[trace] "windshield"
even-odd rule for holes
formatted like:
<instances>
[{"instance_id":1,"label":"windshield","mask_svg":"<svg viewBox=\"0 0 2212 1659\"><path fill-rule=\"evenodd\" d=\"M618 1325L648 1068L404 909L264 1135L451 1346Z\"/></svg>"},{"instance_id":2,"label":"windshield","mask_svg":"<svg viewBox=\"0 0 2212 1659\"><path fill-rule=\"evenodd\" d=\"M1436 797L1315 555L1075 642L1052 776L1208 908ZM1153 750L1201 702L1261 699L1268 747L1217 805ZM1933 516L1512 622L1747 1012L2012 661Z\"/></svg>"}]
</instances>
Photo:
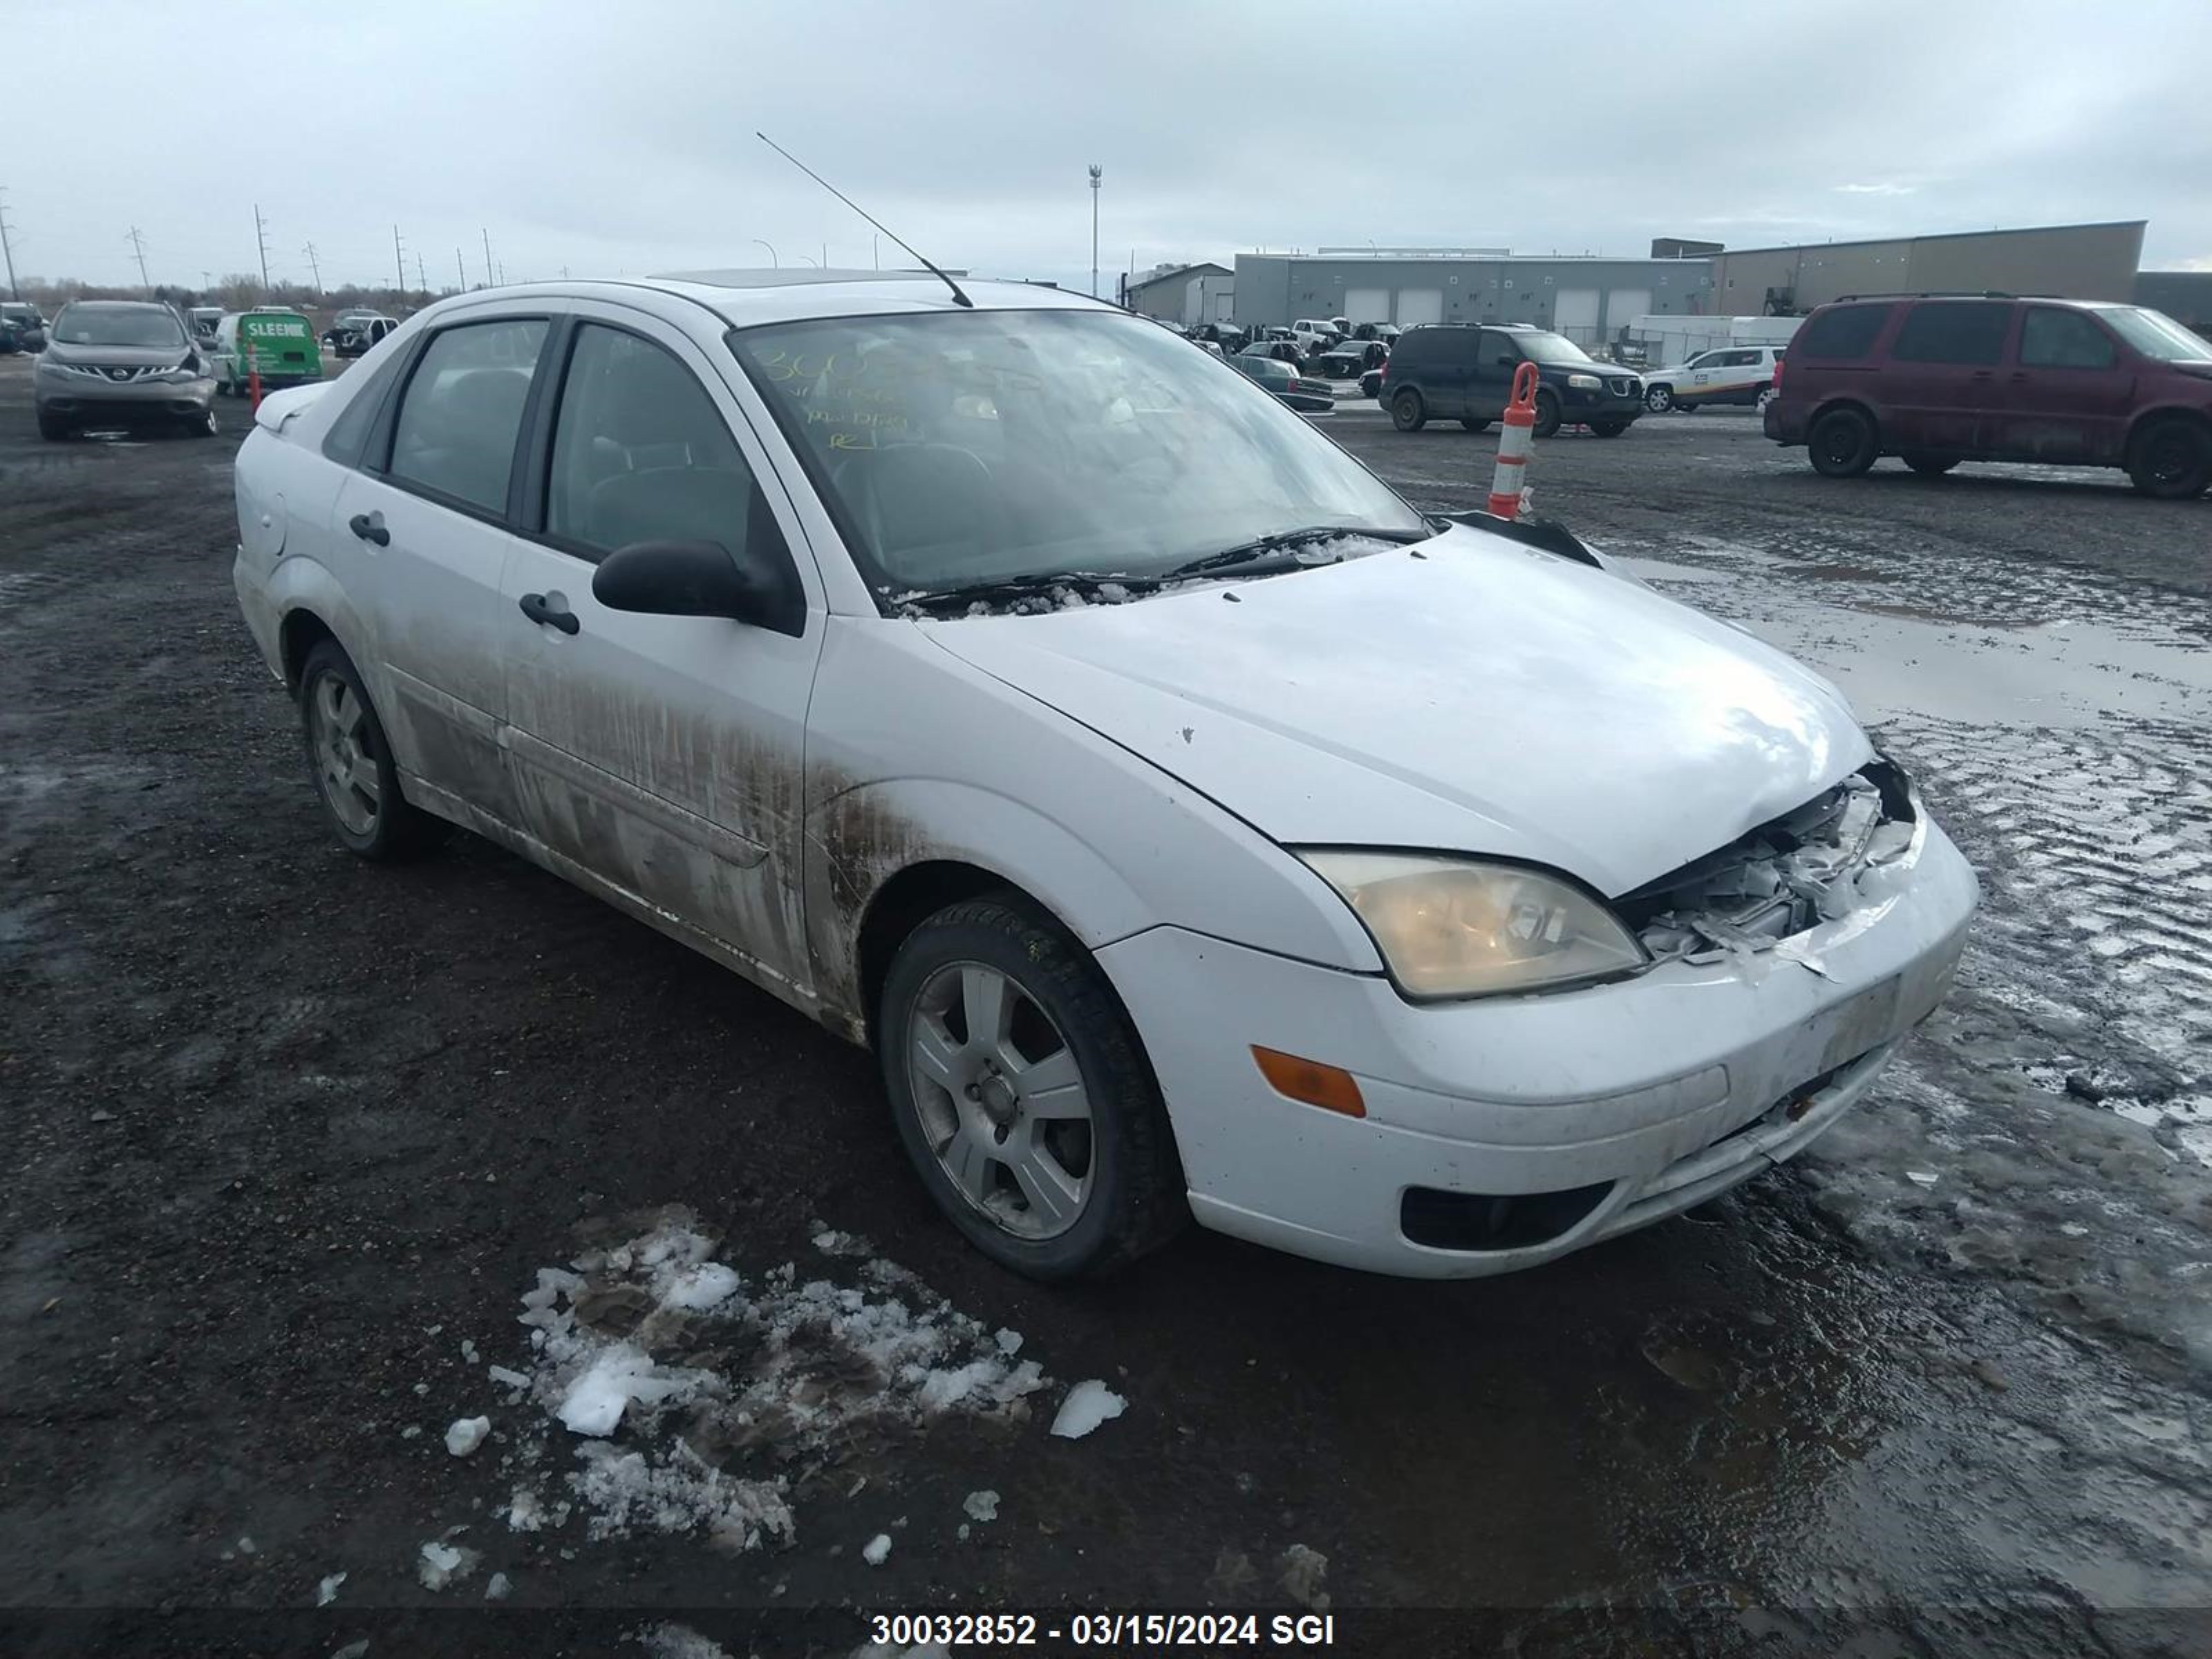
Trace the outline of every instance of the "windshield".
<instances>
[{"instance_id":1,"label":"windshield","mask_svg":"<svg viewBox=\"0 0 2212 1659\"><path fill-rule=\"evenodd\" d=\"M1586 363L1593 362L1583 349L1563 336L1547 331L1516 331L1511 336L1526 357L1539 363Z\"/></svg>"},{"instance_id":2,"label":"windshield","mask_svg":"<svg viewBox=\"0 0 2212 1659\"><path fill-rule=\"evenodd\" d=\"M885 599L1040 575L1158 576L1200 557L1275 535L1324 526L1402 537L1428 534L1424 520L1346 453L1236 370L1141 319L1098 311L986 311L815 320L732 331L729 342L793 443L872 588Z\"/></svg>"},{"instance_id":3,"label":"windshield","mask_svg":"<svg viewBox=\"0 0 2212 1659\"><path fill-rule=\"evenodd\" d=\"M2118 307L2098 309L2094 313L2122 336L2130 345L2145 356L2162 362L2212 360L2212 342L2196 334L2162 313L2142 308Z\"/></svg>"},{"instance_id":4,"label":"windshield","mask_svg":"<svg viewBox=\"0 0 2212 1659\"><path fill-rule=\"evenodd\" d=\"M61 344L102 347L166 347L185 343L182 328L173 314L164 308L100 310L71 305L62 311L52 331L54 339Z\"/></svg>"}]
</instances>

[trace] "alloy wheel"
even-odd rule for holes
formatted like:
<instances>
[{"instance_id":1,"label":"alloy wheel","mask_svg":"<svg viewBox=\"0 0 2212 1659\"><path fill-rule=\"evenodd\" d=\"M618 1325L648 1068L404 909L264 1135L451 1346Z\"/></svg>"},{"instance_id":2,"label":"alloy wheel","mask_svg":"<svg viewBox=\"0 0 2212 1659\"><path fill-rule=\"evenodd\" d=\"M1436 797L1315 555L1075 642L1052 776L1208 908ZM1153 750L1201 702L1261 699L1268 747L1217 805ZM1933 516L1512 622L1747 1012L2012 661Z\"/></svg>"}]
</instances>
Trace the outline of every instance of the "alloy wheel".
<instances>
[{"instance_id":1,"label":"alloy wheel","mask_svg":"<svg viewBox=\"0 0 2212 1659\"><path fill-rule=\"evenodd\" d=\"M349 684L335 674L323 674L310 693L312 732L318 782L333 814L350 834L365 836L374 831L381 801L381 781L375 756L369 750L364 722L364 706Z\"/></svg>"},{"instance_id":2,"label":"alloy wheel","mask_svg":"<svg viewBox=\"0 0 2212 1659\"><path fill-rule=\"evenodd\" d=\"M1002 1231L1021 1239L1044 1240L1063 1234L1080 1218L1091 1191L1095 1167L1091 1107L1076 1055L1052 1019L1013 978L996 969L971 961L947 963L925 981L914 1006L907 1056L916 1113L927 1143L952 1186L969 1204Z\"/></svg>"}]
</instances>

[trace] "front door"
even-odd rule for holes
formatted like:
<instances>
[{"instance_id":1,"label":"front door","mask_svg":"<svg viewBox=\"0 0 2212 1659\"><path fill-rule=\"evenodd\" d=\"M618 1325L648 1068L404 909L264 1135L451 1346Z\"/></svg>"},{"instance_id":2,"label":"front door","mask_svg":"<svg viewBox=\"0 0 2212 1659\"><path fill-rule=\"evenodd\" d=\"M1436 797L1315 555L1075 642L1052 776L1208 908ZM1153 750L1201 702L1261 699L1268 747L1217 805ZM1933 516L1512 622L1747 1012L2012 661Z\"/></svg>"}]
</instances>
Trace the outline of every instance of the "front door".
<instances>
[{"instance_id":1,"label":"front door","mask_svg":"<svg viewBox=\"0 0 2212 1659\"><path fill-rule=\"evenodd\" d=\"M1485 328L1474 336L1474 359L1469 365L1465 413L1468 418L1493 421L1501 418L1510 397L1512 378L1523 358L1509 334L1502 331Z\"/></svg>"},{"instance_id":2,"label":"front door","mask_svg":"<svg viewBox=\"0 0 2212 1659\"><path fill-rule=\"evenodd\" d=\"M2017 338L2003 377L2001 398L1987 438L1990 450L2008 459L2066 463L2109 463L2120 459L2134 395L2134 376L2117 341L2100 324L2081 311L2030 304L2023 307Z\"/></svg>"},{"instance_id":3,"label":"front door","mask_svg":"<svg viewBox=\"0 0 2212 1659\"><path fill-rule=\"evenodd\" d=\"M1881 415L1884 449L1923 450L1938 453L1973 453L1983 448L1999 401L1997 372L2014 311L2010 301L1936 300L1916 303L1899 328L1880 383L1885 406Z\"/></svg>"},{"instance_id":4,"label":"front door","mask_svg":"<svg viewBox=\"0 0 2212 1659\"><path fill-rule=\"evenodd\" d=\"M720 375L695 342L640 314L580 304L552 421L543 499L507 562L505 584L509 745L529 830L552 854L661 915L714 939L769 979L803 986L807 974L799 900L805 714L823 628L817 599L797 637L718 617L646 615L607 609L592 595L593 569L609 552L635 543L667 539L769 547L788 560L796 526L781 522L757 481L765 459ZM819 580L804 557L797 567L810 594Z\"/></svg>"},{"instance_id":5,"label":"front door","mask_svg":"<svg viewBox=\"0 0 2212 1659\"><path fill-rule=\"evenodd\" d=\"M454 323L432 335L416 358L389 427L340 485L329 534L345 561L342 574L366 623L375 665L359 665L379 683L380 708L399 768L441 795L448 809L480 811L508 826L517 820L511 781L498 740L506 695L500 656L508 640L501 577L513 539L506 526L514 457L548 319L538 317Z\"/></svg>"}]
</instances>

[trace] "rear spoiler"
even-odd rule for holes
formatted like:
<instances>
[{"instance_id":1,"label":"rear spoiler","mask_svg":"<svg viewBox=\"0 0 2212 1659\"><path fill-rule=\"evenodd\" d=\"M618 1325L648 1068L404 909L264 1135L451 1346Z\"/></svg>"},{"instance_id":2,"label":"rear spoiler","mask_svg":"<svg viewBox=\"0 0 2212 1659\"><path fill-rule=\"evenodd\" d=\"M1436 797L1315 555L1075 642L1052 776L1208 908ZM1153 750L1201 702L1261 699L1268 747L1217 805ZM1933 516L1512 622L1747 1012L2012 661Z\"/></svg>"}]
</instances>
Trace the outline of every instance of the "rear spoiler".
<instances>
[{"instance_id":1,"label":"rear spoiler","mask_svg":"<svg viewBox=\"0 0 2212 1659\"><path fill-rule=\"evenodd\" d=\"M253 416L255 424L273 433L282 434L289 422L308 408L325 393L332 382L325 381L271 392L263 398Z\"/></svg>"}]
</instances>

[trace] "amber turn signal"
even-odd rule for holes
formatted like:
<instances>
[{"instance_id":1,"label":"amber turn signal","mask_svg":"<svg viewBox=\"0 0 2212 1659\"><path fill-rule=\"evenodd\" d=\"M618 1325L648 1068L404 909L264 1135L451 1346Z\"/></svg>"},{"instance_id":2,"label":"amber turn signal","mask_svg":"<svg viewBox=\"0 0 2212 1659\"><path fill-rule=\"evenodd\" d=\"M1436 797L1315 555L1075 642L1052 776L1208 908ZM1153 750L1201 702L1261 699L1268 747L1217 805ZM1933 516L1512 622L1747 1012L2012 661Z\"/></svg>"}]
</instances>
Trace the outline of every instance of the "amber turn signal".
<instances>
[{"instance_id":1,"label":"amber turn signal","mask_svg":"<svg viewBox=\"0 0 2212 1659\"><path fill-rule=\"evenodd\" d=\"M1264 1078L1276 1091L1293 1100L1353 1117L1365 1116L1364 1101L1354 1077L1342 1069L1254 1044L1251 1051Z\"/></svg>"}]
</instances>

